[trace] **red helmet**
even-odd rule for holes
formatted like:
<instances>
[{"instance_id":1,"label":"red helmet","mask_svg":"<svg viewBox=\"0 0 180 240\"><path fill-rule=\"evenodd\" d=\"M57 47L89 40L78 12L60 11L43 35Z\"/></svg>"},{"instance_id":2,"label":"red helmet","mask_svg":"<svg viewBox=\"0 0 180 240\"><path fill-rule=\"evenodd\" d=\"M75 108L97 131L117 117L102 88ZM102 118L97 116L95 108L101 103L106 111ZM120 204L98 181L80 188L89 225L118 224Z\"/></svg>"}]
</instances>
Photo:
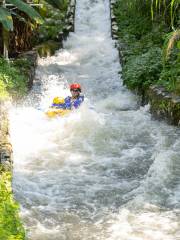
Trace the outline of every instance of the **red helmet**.
<instances>
[{"instance_id":1,"label":"red helmet","mask_svg":"<svg viewBox=\"0 0 180 240\"><path fill-rule=\"evenodd\" d=\"M80 91L81 91L81 85L77 83L72 84L70 86L70 90L77 89Z\"/></svg>"}]
</instances>

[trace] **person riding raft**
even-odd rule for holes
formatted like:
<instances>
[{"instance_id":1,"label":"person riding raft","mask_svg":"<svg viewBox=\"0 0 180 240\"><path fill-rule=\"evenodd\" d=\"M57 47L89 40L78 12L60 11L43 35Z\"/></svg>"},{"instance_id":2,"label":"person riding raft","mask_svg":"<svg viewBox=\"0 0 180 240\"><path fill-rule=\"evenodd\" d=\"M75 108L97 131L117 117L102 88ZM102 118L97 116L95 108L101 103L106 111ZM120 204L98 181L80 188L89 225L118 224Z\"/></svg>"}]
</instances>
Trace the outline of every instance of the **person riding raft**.
<instances>
[{"instance_id":1,"label":"person riding raft","mask_svg":"<svg viewBox=\"0 0 180 240\"><path fill-rule=\"evenodd\" d=\"M50 117L53 117L58 115L63 116L70 112L71 110L79 108L79 107L84 100L84 96L82 95L81 94L81 88L80 84L76 83L74 83L70 85L71 96L66 97L65 99L61 97L55 97L53 100L53 102L50 109L46 114Z\"/></svg>"},{"instance_id":2,"label":"person riding raft","mask_svg":"<svg viewBox=\"0 0 180 240\"><path fill-rule=\"evenodd\" d=\"M81 85L77 83L73 83L75 84L71 84L70 87L71 95L72 95L71 97L69 96L65 98L65 103L66 109L70 109L69 110L80 108L79 107L84 100L84 96L82 95L81 94Z\"/></svg>"}]
</instances>

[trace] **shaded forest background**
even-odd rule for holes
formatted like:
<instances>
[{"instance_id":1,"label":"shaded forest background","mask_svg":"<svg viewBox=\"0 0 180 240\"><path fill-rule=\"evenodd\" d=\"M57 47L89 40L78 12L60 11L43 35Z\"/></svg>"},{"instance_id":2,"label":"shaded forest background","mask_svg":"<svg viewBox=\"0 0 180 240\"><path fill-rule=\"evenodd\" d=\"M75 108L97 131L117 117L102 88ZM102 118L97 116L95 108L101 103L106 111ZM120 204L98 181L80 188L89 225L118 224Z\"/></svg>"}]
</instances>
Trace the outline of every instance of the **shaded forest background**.
<instances>
[{"instance_id":1,"label":"shaded forest background","mask_svg":"<svg viewBox=\"0 0 180 240\"><path fill-rule=\"evenodd\" d=\"M24 12L16 8L13 12L12 16L13 24L13 30L8 32L8 48L10 57L17 57L18 53L32 49L32 47L45 40L47 40L47 36L42 36L42 32L46 33L47 31L49 34L49 38L52 39L56 37L58 33L62 28L64 19L68 4L68 0L49 0L45 1L41 0L34 0L30 2L33 4L41 4L43 5L33 7L39 14L44 22L40 24L36 21L35 16L34 18L29 16ZM3 28L1 23L0 26L0 54L3 55ZM31 1L27 0L19 0L19 2L23 2L28 3ZM51 24L48 23L48 19L52 18ZM9 11L14 8L9 7ZM8 3L12 1L7 1ZM56 34L56 36L53 35Z\"/></svg>"}]
</instances>

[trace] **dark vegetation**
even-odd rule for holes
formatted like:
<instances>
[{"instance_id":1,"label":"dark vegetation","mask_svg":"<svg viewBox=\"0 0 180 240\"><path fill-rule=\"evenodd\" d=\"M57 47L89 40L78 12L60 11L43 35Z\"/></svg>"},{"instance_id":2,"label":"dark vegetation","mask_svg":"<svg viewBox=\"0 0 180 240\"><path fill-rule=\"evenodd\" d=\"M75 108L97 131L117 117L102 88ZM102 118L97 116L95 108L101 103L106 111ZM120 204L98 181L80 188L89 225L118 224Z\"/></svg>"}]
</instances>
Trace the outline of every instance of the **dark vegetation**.
<instances>
[{"instance_id":1,"label":"dark vegetation","mask_svg":"<svg viewBox=\"0 0 180 240\"><path fill-rule=\"evenodd\" d=\"M0 100L5 99L11 96L14 98L18 98L23 95L26 94L28 85L27 76L27 72L30 67L29 61L24 58L22 59L18 59L19 54L26 51L30 50L37 45L39 45L51 39L51 41L39 47L40 51L46 54L47 56L46 52L50 52L50 49L57 49L58 45L58 33L62 31L64 25L64 21L67 8L68 4L68 0L59 0L55 1L51 0L43 1L34 0L34 3L43 3L42 7L36 8L37 14L33 12L29 15L17 8L12 15L12 23L7 21L7 23L3 25L0 24ZM3 39L7 41L9 53L10 60L8 63L3 57ZM0 5L0 11L1 9L1 3ZM8 15L10 19L11 15ZM3 28L7 26L7 29ZM24 6L22 4L22 9ZM37 16L39 17L37 20Z\"/></svg>"},{"instance_id":2,"label":"dark vegetation","mask_svg":"<svg viewBox=\"0 0 180 240\"><path fill-rule=\"evenodd\" d=\"M118 0L114 8L114 12L116 16L118 27L119 28L118 33L120 44L124 46L122 48L123 62L123 75L124 83L131 89L141 92L148 88L151 85L157 85L165 87L169 91L179 95L180 93L180 5L179 1L169 1L171 0L162 1L126 0L128 1Z\"/></svg>"}]
</instances>

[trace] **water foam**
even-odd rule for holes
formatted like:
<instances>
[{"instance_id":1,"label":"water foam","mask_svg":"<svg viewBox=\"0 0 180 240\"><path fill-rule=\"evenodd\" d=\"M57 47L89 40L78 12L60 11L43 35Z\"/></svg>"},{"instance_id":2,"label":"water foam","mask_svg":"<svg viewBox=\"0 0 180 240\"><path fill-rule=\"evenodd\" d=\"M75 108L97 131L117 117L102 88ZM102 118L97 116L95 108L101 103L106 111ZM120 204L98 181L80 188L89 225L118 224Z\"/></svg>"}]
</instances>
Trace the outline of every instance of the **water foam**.
<instances>
[{"instance_id":1,"label":"water foam","mask_svg":"<svg viewBox=\"0 0 180 240\"><path fill-rule=\"evenodd\" d=\"M11 136L14 152L14 176L13 181L15 196L21 204L23 220L29 230L28 235L30 239L37 240L43 239L60 240L64 239L85 240L146 239L178 239L179 175L180 171L179 160L179 130L157 121L153 121L149 112L149 106L139 107L138 98L126 90L118 73L120 68L118 57L118 53L110 34L109 1L96 1L83 0L77 1L75 33L71 33L68 39L64 44L65 49L57 51L55 56L44 59L39 59L34 86L26 102L21 106L13 107L10 113ZM43 112L49 107L54 96L65 96L70 95L68 87L71 82L79 82L85 94L86 100L83 106L77 111L63 118L48 119Z\"/></svg>"}]
</instances>

